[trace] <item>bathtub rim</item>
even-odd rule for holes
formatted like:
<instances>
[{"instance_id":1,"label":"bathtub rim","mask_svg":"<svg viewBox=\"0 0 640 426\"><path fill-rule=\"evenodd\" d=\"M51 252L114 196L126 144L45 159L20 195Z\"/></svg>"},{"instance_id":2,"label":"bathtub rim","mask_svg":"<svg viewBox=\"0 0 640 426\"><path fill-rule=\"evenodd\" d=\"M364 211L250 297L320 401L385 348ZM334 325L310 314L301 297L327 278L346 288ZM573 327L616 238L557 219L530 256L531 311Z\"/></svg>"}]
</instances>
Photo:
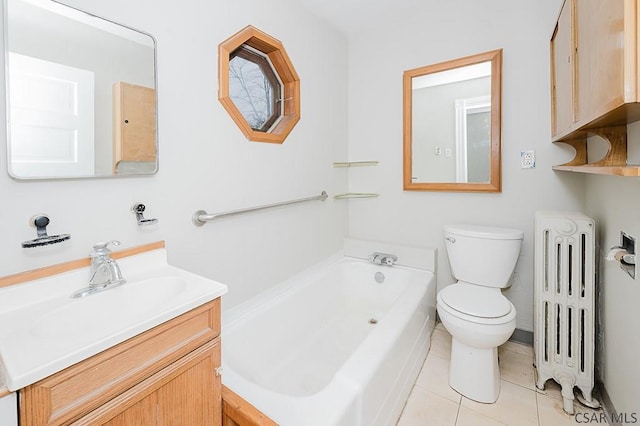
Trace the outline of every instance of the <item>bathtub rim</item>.
<instances>
[{"instance_id":1,"label":"bathtub rim","mask_svg":"<svg viewBox=\"0 0 640 426\"><path fill-rule=\"evenodd\" d=\"M344 250L340 250L332 255L295 274L281 282L276 284L248 299L227 309L223 308L221 313L222 327L222 337L224 338L225 332L233 329L236 325L247 317L254 316L273 306L283 299L289 293L310 285L320 272L324 271L329 266L340 263L344 261L352 261L358 263L374 265L367 260L360 257L350 256L345 254ZM396 264L390 267L380 265L376 265L382 268L393 268L432 274L430 280L435 281L437 286L437 277L435 271L400 264Z\"/></svg>"}]
</instances>

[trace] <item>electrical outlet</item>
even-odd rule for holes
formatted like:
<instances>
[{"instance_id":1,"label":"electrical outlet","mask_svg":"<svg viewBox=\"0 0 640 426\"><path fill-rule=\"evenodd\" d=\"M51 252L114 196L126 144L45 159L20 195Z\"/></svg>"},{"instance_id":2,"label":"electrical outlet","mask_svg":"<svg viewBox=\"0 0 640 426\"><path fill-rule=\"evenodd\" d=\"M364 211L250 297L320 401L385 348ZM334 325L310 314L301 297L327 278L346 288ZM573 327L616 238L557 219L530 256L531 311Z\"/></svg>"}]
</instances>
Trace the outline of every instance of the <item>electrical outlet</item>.
<instances>
[{"instance_id":1,"label":"electrical outlet","mask_svg":"<svg viewBox=\"0 0 640 426\"><path fill-rule=\"evenodd\" d=\"M531 168L535 168L535 151L531 150L526 150L528 151L521 151L520 155L521 159L521 168L526 169Z\"/></svg>"}]
</instances>

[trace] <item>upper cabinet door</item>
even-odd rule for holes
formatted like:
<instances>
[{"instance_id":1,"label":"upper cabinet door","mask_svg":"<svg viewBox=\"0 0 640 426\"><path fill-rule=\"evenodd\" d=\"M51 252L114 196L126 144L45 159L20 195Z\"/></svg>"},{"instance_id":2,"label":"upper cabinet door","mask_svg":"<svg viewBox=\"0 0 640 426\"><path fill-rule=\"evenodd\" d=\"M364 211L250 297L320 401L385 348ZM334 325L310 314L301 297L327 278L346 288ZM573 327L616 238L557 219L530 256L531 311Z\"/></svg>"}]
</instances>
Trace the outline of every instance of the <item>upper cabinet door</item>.
<instances>
[{"instance_id":1,"label":"upper cabinet door","mask_svg":"<svg viewBox=\"0 0 640 426\"><path fill-rule=\"evenodd\" d=\"M625 102L624 89L625 70L624 51L630 48L624 37L625 21L631 19L635 21L635 17L625 17L624 0L607 1L595 0L574 0L576 21L575 29L576 59L576 119L582 123L587 123L620 106ZM635 96L628 101L636 102ZM634 40L629 41L635 45Z\"/></svg>"},{"instance_id":2,"label":"upper cabinet door","mask_svg":"<svg viewBox=\"0 0 640 426\"><path fill-rule=\"evenodd\" d=\"M156 130L155 89L122 82L113 85L114 101L114 174L119 173L120 162L143 163L151 163L155 167L157 158L156 139Z\"/></svg>"},{"instance_id":3,"label":"upper cabinet door","mask_svg":"<svg viewBox=\"0 0 640 426\"><path fill-rule=\"evenodd\" d=\"M572 0L566 0L563 7L551 40L551 61L552 131L552 137L568 133L572 128L575 121L574 114L573 90L574 80L574 57L572 24L573 14Z\"/></svg>"}]
</instances>

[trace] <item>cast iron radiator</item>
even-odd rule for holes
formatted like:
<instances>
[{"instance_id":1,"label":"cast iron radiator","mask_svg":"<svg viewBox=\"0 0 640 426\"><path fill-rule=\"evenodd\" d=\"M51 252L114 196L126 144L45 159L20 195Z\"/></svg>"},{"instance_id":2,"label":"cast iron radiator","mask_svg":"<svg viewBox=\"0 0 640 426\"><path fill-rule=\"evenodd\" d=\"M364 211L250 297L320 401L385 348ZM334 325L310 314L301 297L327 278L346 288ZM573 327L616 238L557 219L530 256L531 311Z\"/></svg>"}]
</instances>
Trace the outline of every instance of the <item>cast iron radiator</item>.
<instances>
[{"instance_id":1,"label":"cast iron radiator","mask_svg":"<svg viewBox=\"0 0 640 426\"><path fill-rule=\"evenodd\" d=\"M595 225L594 220L580 213L542 211L536 213L535 222L534 287L534 340L536 375L536 386L543 390L547 379L553 379L561 385L564 409L569 415L574 413L574 387L578 387L583 395L577 397L586 406L598 407L599 403L592 396L594 381L594 338L595 288Z\"/></svg>"}]
</instances>

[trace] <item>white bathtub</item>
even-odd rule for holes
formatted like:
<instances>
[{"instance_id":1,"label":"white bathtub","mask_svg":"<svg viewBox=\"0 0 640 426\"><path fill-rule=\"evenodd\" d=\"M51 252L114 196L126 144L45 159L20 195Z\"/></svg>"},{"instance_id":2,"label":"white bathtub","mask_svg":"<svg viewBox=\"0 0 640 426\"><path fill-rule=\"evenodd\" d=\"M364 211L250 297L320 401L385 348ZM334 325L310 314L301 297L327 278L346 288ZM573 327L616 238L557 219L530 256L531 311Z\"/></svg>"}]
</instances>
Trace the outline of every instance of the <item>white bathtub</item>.
<instances>
[{"instance_id":1,"label":"white bathtub","mask_svg":"<svg viewBox=\"0 0 640 426\"><path fill-rule=\"evenodd\" d=\"M223 315L223 383L278 423L285 426L340 425L356 426L389 425L395 424L428 351L435 318L436 282L432 272L400 266L379 266L360 259L340 256L332 258ZM374 277L378 272L384 274L384 282L378 283Z\"/></svg>"}]
</instances>

